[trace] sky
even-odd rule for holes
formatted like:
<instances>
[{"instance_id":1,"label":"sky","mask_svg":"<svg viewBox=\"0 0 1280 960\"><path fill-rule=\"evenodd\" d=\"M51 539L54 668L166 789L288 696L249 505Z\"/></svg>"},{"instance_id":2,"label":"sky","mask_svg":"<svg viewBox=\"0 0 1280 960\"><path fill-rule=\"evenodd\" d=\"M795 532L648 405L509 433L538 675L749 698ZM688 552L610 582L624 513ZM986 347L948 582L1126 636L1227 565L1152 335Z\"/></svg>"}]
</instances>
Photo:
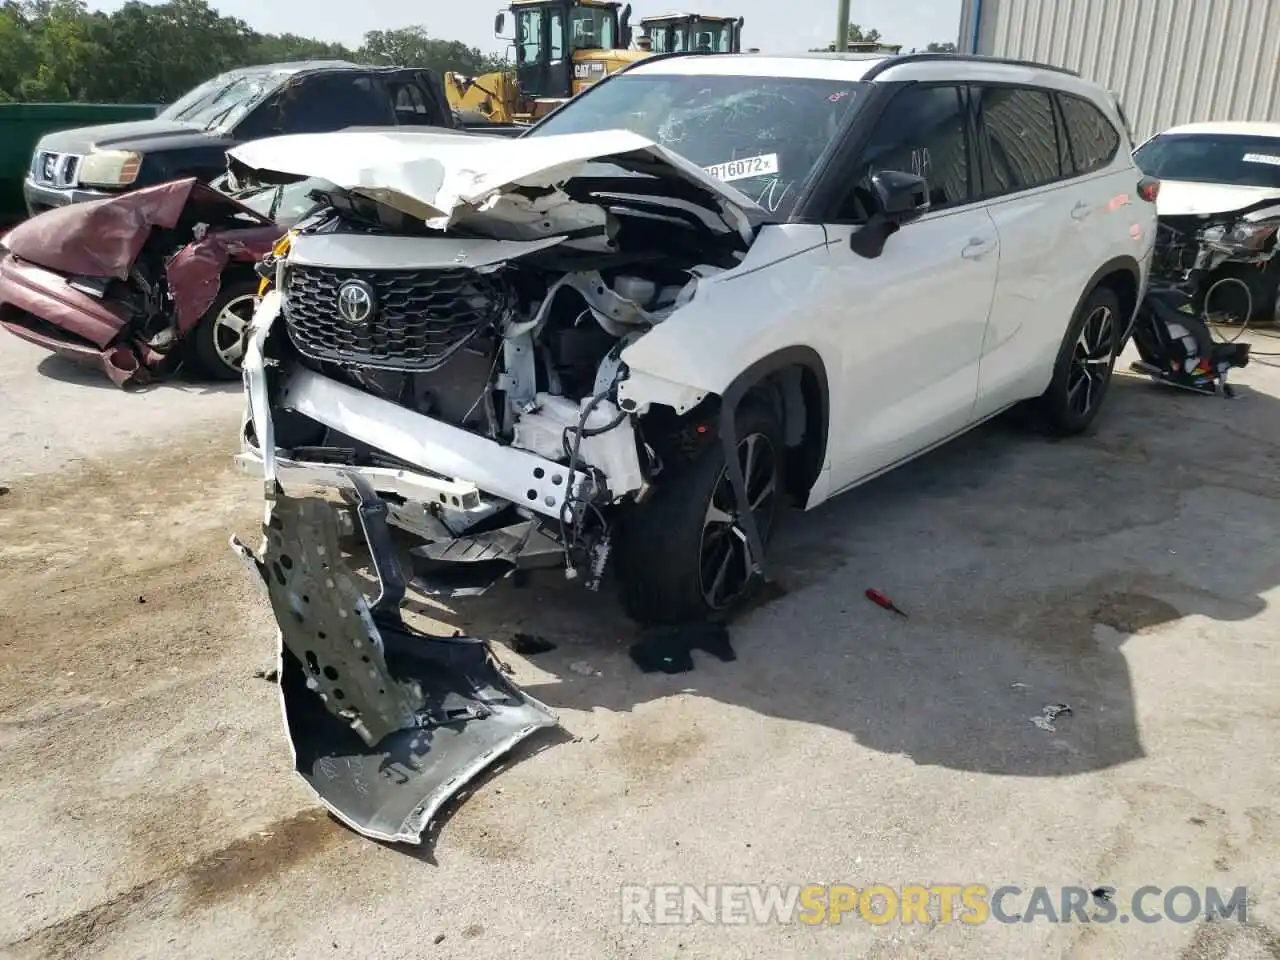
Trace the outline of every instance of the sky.
<instances>
[{"instance_id":1,"label":"sky","mask_svg":"<svg viewBox=\"0 0 1280 960\"><path fill-rule=\"evenodd\" d=\"M260 32L291 33L358 46L365 31L421 25L435 38L461 41L489 52L501 52L503 44L493 38L493 16L504 5L501 0L319 0L209 0L211 5L225 15L238 17ZM675 11L744 16L743 45L775 53L797 52L834 41L837 0L632 0L634 24L645 16ZM902 43L905 49L957 39L961 0L851 0L851 21L880 31L885 42ZM108 11L121 6L121 0L89 1L90 8Z\"/></svg>"}]
</instances>

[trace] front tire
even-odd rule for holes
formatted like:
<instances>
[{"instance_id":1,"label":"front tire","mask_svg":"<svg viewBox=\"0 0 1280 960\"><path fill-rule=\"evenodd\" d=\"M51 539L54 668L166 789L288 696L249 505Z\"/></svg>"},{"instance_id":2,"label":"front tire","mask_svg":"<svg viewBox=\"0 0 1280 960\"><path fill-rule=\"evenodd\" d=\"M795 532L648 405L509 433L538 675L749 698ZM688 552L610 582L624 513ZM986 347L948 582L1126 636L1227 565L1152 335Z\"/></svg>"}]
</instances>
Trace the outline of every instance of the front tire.
<instances>
[{"instance_id":1,"label":"front tire","mask_svg":"<svg viewBox=\"0 0 1280 960\"><path fill-rule=\"evenodd\" d=\"M1052 434L1060 436L1078 435L1087 430L1096 419L1111 382L1125 322L1119 297L1110 287L1097 287L1081 304L1069 327L1060 349L1050 386L1038 400L1037 409L1039 423Z\"/></svg>"},{"instance_id":2,"label":"front tire","mask_svg":"<svg viewBox=\"0 0 1280 960\"><path fill-rule=\"evenodd\" d=\"M240 380L244 349L244 331L256 308L258 284L256 280L235 280L225 285L191 334L191 356L200 373L214 380L231 381Z\"/></svg>"},{"instance_id":3,"label":"front tire","mask_svg":"<svg viewBox=\"0 0 1280 960\"><path fill-rule=\"evenodd\" d=\"M723 615L745 598L750 579L745 533L737 523L739 514L733 487L727 471L723 445L718 441L682 473L654 491L651 499L633 508L624 523L616 567L624 609L631 618L646 625L666 625L696 622ZM766 403L750 400L743 403L737 418L738 453L753 513L762 542L767 545L775 527L783 490L784 445L779 420Z\"/></svg>"}]
</instances>

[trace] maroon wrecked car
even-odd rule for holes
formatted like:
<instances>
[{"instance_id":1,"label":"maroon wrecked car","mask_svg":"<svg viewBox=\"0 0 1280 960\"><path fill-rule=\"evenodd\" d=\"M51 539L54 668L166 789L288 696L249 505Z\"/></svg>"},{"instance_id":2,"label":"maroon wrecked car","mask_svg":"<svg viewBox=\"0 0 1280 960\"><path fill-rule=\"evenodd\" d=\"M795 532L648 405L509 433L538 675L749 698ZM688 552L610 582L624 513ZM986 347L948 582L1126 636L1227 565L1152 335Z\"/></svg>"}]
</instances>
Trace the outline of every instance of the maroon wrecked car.
<instances>
[{"instance_id":1,"label":"maroon wrecked car","mask_svg":"<svg viewBox=\"0 0 1280 960\"><path fill-rule=\"evenodd\" d=\"M144 384L189 363L206 377L238 380L244 329L255 307L258 279L253 268L291 224L314 205L307 196L315 185L305 182L284 186L261 186L229 191L225 177L212 186L191 177L104 199L53 209L25 221L0 238L0 323L13 334L59 354L99 366L120 386Z\"/></svg>"}]
</instances>

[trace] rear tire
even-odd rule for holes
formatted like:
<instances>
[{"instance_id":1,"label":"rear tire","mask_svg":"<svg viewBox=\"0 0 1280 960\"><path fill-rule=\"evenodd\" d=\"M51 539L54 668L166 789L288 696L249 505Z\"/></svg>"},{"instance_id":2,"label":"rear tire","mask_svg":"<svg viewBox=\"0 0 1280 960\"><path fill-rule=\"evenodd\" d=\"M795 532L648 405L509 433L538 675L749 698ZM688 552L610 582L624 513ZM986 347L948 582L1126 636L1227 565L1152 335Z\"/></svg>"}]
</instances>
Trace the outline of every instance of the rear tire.
<instances>
[{"instance_id":1,"label":"rear tire","mask_svg":"<svg viewBox=\"0 0 1280 960\"><path fill-rule=\"evenodd\" d=\"M191 357L200 374L217 381L233 381L241 379L241 366L244 350L244 331L256 307L258 280L238 279L225 284L191 334L190 349Z\"/></svg>"},{"instance_id":2,"label":"rear tire","mask_svg":"<svg viewBox=\"0 0 1280 960\"><path fill-rule=\"evenodd\" d=\"M1078 308L1061 345L1050 386L1035 404L1036 420L1042 428L1057 436L1077 435L1086 431L1095 421L1109 388L1126 321L1119 297L1110 287L1101 286L1094 289Z\"/></svg>"},{"instance_id":3,"label":"rear tire","mask_svg":"<svg viewBox=\"0 0 1280 960\"><path fill-rule=\"evenodd\" d=\"M726 613L745 598L749 581L744 534L735 522L738 510L721 443L717 442L682 473L656 489L648 501L633 508L623 522L616 567L623 606L629 617L645 625L669 625L695 622ZM761 540L768 545L781 505L785 448L779 420L767 404L749 399L740 407L737 420L738 451Z\"/></svg>"}]
</instances>

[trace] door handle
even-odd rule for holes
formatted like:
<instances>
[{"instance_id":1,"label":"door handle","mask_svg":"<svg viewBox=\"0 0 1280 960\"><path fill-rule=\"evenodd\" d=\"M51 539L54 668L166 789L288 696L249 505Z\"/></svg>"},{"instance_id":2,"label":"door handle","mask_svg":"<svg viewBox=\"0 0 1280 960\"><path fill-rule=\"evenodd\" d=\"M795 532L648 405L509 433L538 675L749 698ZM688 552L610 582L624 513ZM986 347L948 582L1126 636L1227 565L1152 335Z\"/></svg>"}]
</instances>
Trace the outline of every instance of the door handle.
<instances>
[{"instance_id":1,"label":"door handle","mask_svg":"<svg viewBox=\"0 0 1280 960\"><path fill-rule=\"evenodd\" d=\"M1086 219L1092 212L1092 207L1086 202L1080 200L1071 210L1071 214L1072 218L1078 221Z\"/></svg>"},{"instance_id":2,"label":"door handle","mask_svg":"<svg viewBox=\"0 0 1280 960\"><path fill-rule=\"evenodd\" d=\"M961 255L966 259L976 260L982 258L994 249L995 245L994 240L978 237L971 237L962 251Z\"/></svg>"}]
</instances>

